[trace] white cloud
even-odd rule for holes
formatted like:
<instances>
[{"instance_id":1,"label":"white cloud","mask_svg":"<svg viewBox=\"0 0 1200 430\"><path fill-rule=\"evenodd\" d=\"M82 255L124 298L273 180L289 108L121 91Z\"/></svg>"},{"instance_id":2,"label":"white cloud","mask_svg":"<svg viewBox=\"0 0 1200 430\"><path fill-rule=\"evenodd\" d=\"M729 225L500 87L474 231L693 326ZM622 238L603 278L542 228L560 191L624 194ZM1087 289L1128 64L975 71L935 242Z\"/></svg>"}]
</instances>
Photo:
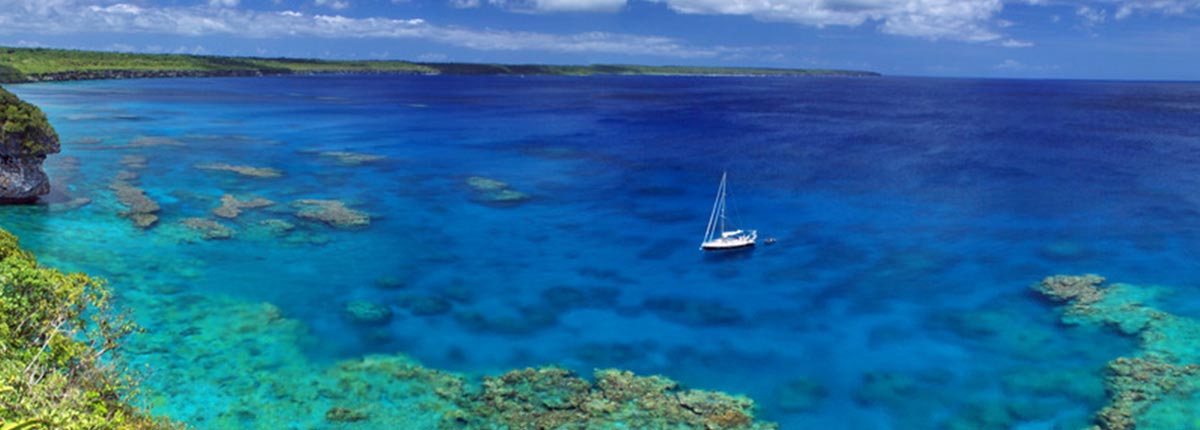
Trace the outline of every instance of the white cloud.
<instances>
[{"instance_id":1,"label":"white cloud","mask_svg":"<svg viewBox=\"0 0 1200 430\"><path fill-rule=\"evenodd\" d=\"M789 22L818 27L833 26L858 26L868 22L878 23L878 27L883 33L932 39L947 39L977 42L1001 40L1002 35L993 30L991 26L1003 26L1004 22L992 19L1003 9L1003 0L650 0L664 3L677 12L689 14L709 14L748 15L764 21Z\"/></svg>"},{"instance_id":2,"label":"white cloud","mask_svg":"<svg viewBox=\"0 0 1200 430\"><path fill-rule=\"evenodd\" d=\"M237 7L241 0L209 0L209 5L213 7Z\"/></svg>"},{"instance_id":3,"label":"white cloud","mask_svg":"<svg viewBox=\"0 0 1200 430\"><path fill-rule=\"evenodd\" d=\"M1149 13L1159 13L1169 15L1177 15L1200 9L1200 1L1196 0L1118 0L1119 5L1113 17L1118 20L1122 20L1127 18L1136 12Z\"/></svg>"},{"instance_id":4,"label":"white cloud","mask_svg":"<svg viewBox=\"0 0 1200 430\"><path fill-rule=\"evenodd\" d=\"M181 45L172 51L172 53L179 54L184 54L201 55L209 52L202 46L198 45L191 47L183 46Z\"/></svg>"},{"instance_id":5,"label":"white cloud","mask_svg":"<svg viewBox=\"0 0 1200 430\"><path fill-rule=\"evenodd\" d=\"M426 53L420 55L416 58L418 61L427 62L443 62L447 60L448 56L444 54L438 53Z\"/></svg>"},{"instance_id":6,"label":"white cloud","mask_svg":"<svg viewBox=\"0 0 1200 430\"><path fill-rule=\"evenodd\" d=\"M1107 11L1103 9L1096 9L1086 5L1084 6L1080 6L1076 11L1076 15L1082 19L1084 25L1088 27L1093 27L1104 23L1107 18Z\"/></svg>"},{"instance_id":7,"label":"white cloud","mask_svg":"<svg viewBox=\"0 0 1200 430\"><path fill-rule=\"evenodd\" d=\"M1023 48L1035 46L1032 42L1013 39L1007 39L1001 42L1000 41L1000 46L1010 48Z\"/></svg>"},{"instance_id":8,"label":"white cloud","mask_svg":"<svg viewBox=\"0 0 1200 430\"><path fill-rule=\"evenodd\" d=\"M1007 59L993 67L995 70L1006 73L1011 73L1018 72L1022 73L1053 72L1060 70L1058 65L1028 65L1012 59Z\"/></svg>"},{"instance_id":9,"label":"white cloud","mask_svg":"<svg viewBox=\"0 0 1200 430\"><path fill-rule=\"evenodd\" d=\"M515 11L537 13L568 12L617 12L626 5L626 0L488 0L491 4Z\"/></svg>"},{"instance_id":10,"label":"white cloud","mask_svg":"<svg viewBox=\"0 0 1200 430\"><path fill-rule=\"evenodd\" d=\"M597 53L685 58L710 58L733 55L749 50L743 48L690 46L674 38L602 32L563 34L497 30L435 25L420 19L354 18L338 15L310 14L295 11L267 12L239 9L196 7L142 7L125 3L117 3L102 7L92 4L90 0L7 0L19 3L17 8L0 8L0 34L34 35L39 34L69 34L83 32L131 33L200 36L216 35L255 38L293 37L344 38L416 39L479 50L500 51L538 51L568 53ZM22 4L39 11L33 13L19 13ZM57 7L40 7L48 1ZM199 47L191 52L204 51Z\"/></svg>"},{"instance_id":11,"label":"white cloud","mask_svg":"<svg viewBox=\"0 0 1200 430\"><path fill-rule=\"evenodd\" d=\"M1006 59L1001 63L993 67L996 69L1001 70L1017 71L1026 69L1027 66L1015 60L1010 59Z\"/></svg>"},{"instance_id":12,"label":"white cloud","mask_svg":"<svg viewBox=\"0 0 1200 430\"><path fill-rule=\"evenodd\" d=\"M480 0L448 0L450 5L455 8L462 9L475 8L480 6Z\"/></svg>"},{"instance_id":13,"label":"white cloud","mask_svg":"<svg viewBox=\"0 0 1200 430\"><path fill-rule=\"evenodd\" d=\"M348 8L350 4L348 0L315 0L314 2L317 6L321 6L328 7L335 10L340 10Z\"/></svg>"}]
</instances>

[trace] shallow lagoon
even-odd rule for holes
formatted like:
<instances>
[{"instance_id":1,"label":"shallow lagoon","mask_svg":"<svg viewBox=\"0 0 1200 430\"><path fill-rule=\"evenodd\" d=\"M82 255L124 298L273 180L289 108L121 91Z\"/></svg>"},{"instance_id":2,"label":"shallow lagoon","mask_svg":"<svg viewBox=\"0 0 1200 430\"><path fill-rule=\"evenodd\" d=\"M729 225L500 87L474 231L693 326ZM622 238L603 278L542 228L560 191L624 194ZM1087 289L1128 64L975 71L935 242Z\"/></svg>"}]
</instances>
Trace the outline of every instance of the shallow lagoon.
<instances>
[{"instance_id":1,"label":"shallow lagoon","mask_svg":"<svg viewBox=\"0 0 1200 430\"><path fill-rule=\"evenodd\" d=\"M588 374L597 366L668 375L690 386L749 394L785 429L1080 428L1103 402L1101 371L1108 360L1132 350L1132 342L1102 330L1061 326L1051 305L1028 291L1028 285L1054 273L1095 272L1130 282L1191 286L1197 278L1196 124L1200 85L1101 82L827 78L547 77L298 77L147 80L9 86L11 91L45 109L62 137L64 151L47 163L58 190L48 206L0 209L3 223L46 263L105 276L149 331L132 348L131 359L152 366L147 382L156 410L207 427L278 424L260 415L229 421L200 421L245 403L271 409L272 394L243 387L371 353L406 353L431 367L492 375L508 368L558 363ZM696 250L722 170L730 171L731 203L742 222L779 242L747 253L713 256ZM126 218L111 186L122 169L162 208L156 225L145 231ZM370 226L343 228L295 216L305 199L335 199L370 216ZM296 324L249 348L238 335L249 314L276 313ZM275 205L245 209L232 221L213 214L224 194L270 199ZM343 311L352 300L379 304L393 314L385 324L354 323ZM469 183L472 176L500 180L529 200L495 203ZM182 222L191 217L221 222L235 237L208 241ZM1182 287L1168 309L1186 315L1200 315L1200 293ZM274 168L279 178L195 168L208 162ZM323 151L385 156L357 163ZM221 369L201 369L197 356L220 361Z\"/></svg>"}]
</instances>

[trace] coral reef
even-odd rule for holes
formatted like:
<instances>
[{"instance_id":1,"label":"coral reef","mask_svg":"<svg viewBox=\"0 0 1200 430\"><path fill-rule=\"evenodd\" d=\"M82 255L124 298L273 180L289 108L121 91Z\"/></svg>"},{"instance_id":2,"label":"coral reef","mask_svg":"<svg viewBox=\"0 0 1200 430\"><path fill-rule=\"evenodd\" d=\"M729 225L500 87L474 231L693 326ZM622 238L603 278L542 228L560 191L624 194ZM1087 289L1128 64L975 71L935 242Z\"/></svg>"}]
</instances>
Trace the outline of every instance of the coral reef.
<instances>
[{"instance_id":1,"label":"coral reef","mask_svg":"<svg viewBox=\"0 0 1200 430\"><path fill-rule=\"evenodd\" d=\"M287 221L279 219L268 219L259 222L259 225L266 227L272 234L281 235L291 231L295 229L295 225Z\"/></svg>"},{"instance_id":2,"label":"coral reef","mask_svg":"<svg viewBox=\"0 0 1200 430\"><path fill-rule=\"evenodd\" d=\"M777 389L777 400L779 409L788 412L804 412L814 410L818 404L827 394L826 389L821 385L813 380L805 378L798 378L787 382Z\"/></svg>"},{"instance_id":3,"label":"coral reef","mask_svg":"<svg viewBox=\"0 0 1200 430\"><path fill-rule=\"evenodd\" d=\"M398 302L399 306L407 310L414 315L421 316L429 316L445 314L451 310L452 304L448 301L440 297L425 295L410 295L401 298Z\"/></svg>"},{"instance_id":4,"label":"coral reef","mask_svg":"<svg viewBox=\"0 0 1200 430\"><path fill-rule=\"evenodd\" d=\"M382 289L389 290L402 289L407 287L408 285L403 279L393 276L384 276L376 279L374 283L375 286Z\"/></svg>"},{"instance_id":5,"label":"coral reef","mask_svg":"<svg viewBox=\"0 0 1200 430\"><path fill-rule=\"evenodd\" d=\"M221 206L213 210L212 213L217 216L222 218L231 219L237 218L241 213L243 209L253 209L267 207L275 204L273 201L258 197L242 200L230 194L226 194L221 197Z\"/></svg>"},{"instance_id":6,"label":"coral reef","mask_svg":"<svg viewBox=\"0 0 1200 430\"><path fill-rule=\"evenodd\" d=\"M454 314L455 321L472 331L483 333L496 333L514 335L521 335L533 333L556 324L559 316L556 310L542 306L534 307L519 307L506 314L486 313L475 311L461 311Z\"/></svg>"},{"instance_id":7,"label":"coral reef","mask_svg":"<svg viewBox=\"0 0 1200 430\"><path fill-rule=\"evenodd\" d=\"M740 429L749 430L778 428L775 424L755 421L753 417L754 402L747 398L715 392L682 389L676 382L659 376L639 377L627 371L611 370L596 370L593 384L561 368L545 367L514 370L500 376L484 378L482 390L455 399L463 413L446 415L440 425L441 430L462 429L508 429L512 430L569 429L585 430L627 428L645 429L702 430Z\"/></svg>"},{"instance_id":8,"label":"coral reef","mask_svg":"<svg viewBox=\"0 0 1200 430\"><path fill-rule=\"evenodd\" d=\"M334 407L327 411L325 415L326 419L332 422L355 422L365 420L369 417L364 413L341 407Z\"/></svg>"},{"instance_id":9,"label":"coral reef","mask_svg":"<svg viewBox=\"0 0 1200 430\"><path fill-rule=\"evenodd\" d=\"M130 140L127 146L129 147L136 148L155 147L164 146L177 147L186 145L183 142L173 138L158 136L142 136Z\"/></svg>"},{"instance_id":10,"label":"coral reef","mask_svg":"<svg viewBox=\"0 0 1200 430\"><path fill-rule=\"evenodd\" d=\"M202 238L206 240L225 239L230 239L236 234L233 229L218 222L206 219L193 217L181 220L180 223L192 230L200 232Z\"/></svg>"},{"instance_id":11,"label":"coral reef","mask_svg":"<svg viewBox=\"0 0 1200 430\"><path fill-rule=\"evenodd\" d=\"M78 209L91 203L91 199L82 197L79 197L68 200L68 201L52 203L47 208L52 212L66 212Z\"/></svg>"},{"instance_id":12,"label":"coral reef","mask_svg":"<svg viewBox=\"0 0 1200 430\"><path fill-rule=\"evenodd\" d=\"M855 394L855 400L863 404L886 404L896 399L914 394L919 388L918 382L906 374L891 372L871 372L863 375L862 385Z\"/></svg>"},{"instance_id":13,"label":"coral reef","mask_svg":"<svg viewBox=\"0 0 1200 430\"><path fill-rule=\"evenodd\" d=\"M473 176L466 179L466 183L473 192L472 200L481 203L496 205L510 205L524 202L530 199L530 195L511 189L508 183L485 177Z\"/></svg>"},{"instance_id":14,"label":"coral reef","mask_svg":"<svg viewBox=\"0 0 1200 430\"><path fill-rule=\"evenodd\" d=\"M135 185L137 174L129 171L120 171L110 183L109 188L114 191L118 200L127 210L119 212L121 216L131 219L139 228L148 228L154 225L158 220L157 214L161 209L158 203L148 197L142 188Z\"/></svg>"},{"instance_id":15,"label":"coral reef","mask_svg":"<svg viewBox=\"0 0 1200 430\"><path fill-rule=\"evenodd\" d=\"M126 155L119 160L119 164L129 169L139 170L146 168L148 163L148 159L144 156L132 155Z\"/></svg>"},{"instance_id":16,"label":"coral reef","mask_svg":"<svg viewBox=\"0 0 1200 430\"><path fill-rule=\"evenodd\" d=\"M393 313L388 307L367 301L359 300L353 300L346 303L343 308L343 314L347 319L356 324L367 325L381 325L389 323L393 317Z\"/></svg>"},{"instance_id":17,"label":"coral reef","mask_svg":"<svg viewBox=\"0 0 1200 430\"><path fill-rule=\"evenodd\" d=\"M165 304L183 300L187 305L154 307L145 317L157 326L178 328L152 336L138 336L136 350L155 365L160 390L168 390L172 399L195 398L196 405L174 405L181 419L199 428L224 429L263 428L306 428L367 429L396 428L460 430L572 429L756 430L777 428L774 424L753 419L754 402L744 397L687 389L670 380L659 376L642 377L626 371L600 370L592 383L560 368L523 369L480 379L424 367L407 356L378 354L339 362L322 369L303 357L302 346L308 339L305 328L273 306L199 295L160 300ZM186 335L190 341L181 347L177 340ZM189 384L160 382L186 380Z\"/></svg>"},{"instance_id":18,"label":"coral reef","mask_svg":"<svg viewBox=\"0 0 1200 430\"><path fill-rule=\"evenodd\" d=\"M555 286L542 291L541 298L548 306L564 310L576 308L595 307L609 307L614 306L619 295L619 289L607 287L585 288L579 288L563 286Z\"/></svg>"},{"instance_id":19,"label":"coral reef","mask_svg":"<svg viewBox=\"0 0 1200 430\"><path fill-rule=\"evenodd\" d=\"M225 163L203 163L194 165L194 168L202 170L232 172L244 176L258 178L277 178L283 176L283 172L277 169L264 167L258 167L243 165L233 165Z\"/></svg>"},{"instance_id":20,"label":"coral reef","mask_svg":"<svg viewBox=\"0 0 1200 430\"><path fill-rule=\"evenodd\" d=\"M295 216L304 219L322 222L334 227L343 228L364 227L370 224L370 216L362 212L348 208L343 202L335 200L302 199L293 202L293 206L300 207Z\"/></svg>"},{"instance_id":21,"label":"coral reef","mask_svg":"<svg viewBox=\"0 0 1200 430\"><path fill-rule=\"evenodd\" d=\"M673 297L647 298L643 303L642 307L665 319L687 325L709 326L734 324L744 320L742 314L735 309L716 301L711 301Z\"/></svg>"},{"instance_id":22,"label":"coral reef","mask_svg":"<svg viewBox=\"0 0 1200 430\"><path fill-rule=\"evenodd\" d=\"M1059 302L1070 302L1072 311L1081 312L1086 311L1090 305L1102 299L1105 291L1097 287L1105 282L1105 278L1095 275L1073 276L1057 275L1045 279L1036 286L1037 290Z\"/></svg>"},{"instance_id":23,"label":"coral reef","mask_svg":"<svg viewBox=\"0 0 1200 430\"><path fill-rule=\"evenodd\" d=\"M14 95L0 88L0 203L29 203L50 192L50 180L42 169L42 163L48 155L58 153L60 146L58 135L48 122L43 112L35 106L20 100Z\"/></svg>"},{"instance_id":24,"label":"coral reef","mask_svg":"<svg viewBox=\"0 0 1200 430\"><path fill-rule=\"evenodd\" d=\"M1200 321L1167 313L1149 306L1160 293L1158 288L1116 284L1101 288L1104 278L1095 275L1073 276L1060 275L1046 278L1032 288L1059 302L1066 302L1062 320L1069 324L1087 324L1113 327L1126 335L1133 336L1140 342L1136 356L1115 358L1108 364L1105 382L1110 401L1095 417L1095 430L1120 430L1168 428L1189 428L1194 426L1195 396L1200 385L1200 351L1194 346L1200 339Z\"/></svg>"},{"instance_id":25,"label":"coral reef","mask_svg":"<svg viewBox=\"0 0 1200 430\"><path fill-rule=\"evenodd\" d=\"M1107 430L1128 430L1136 428L1184 428L1136 425L1135 414L1140 414L1148 410L1154 403L1173 396L1183 395L1187 397L1196 391L1200 364L1174 365L1157 358L1129 358L1121 357L1110 362L1107 369L1108 374L1106 384L1112 400L1096 416L1097 428Z\"/></svg>"},{"instance_id":26,"label":"coral reef","mask_svg":"<svg viewBox=\"0 0 1200 430\"><path fill-rule=\"evenodd\" d=\"M343 151L329 151L325 152L319 152L318 155L333 159L339 163L350 166L355 166L385 160L386 156L371 154L359 153Z\"/></svg>"}]
</instances>

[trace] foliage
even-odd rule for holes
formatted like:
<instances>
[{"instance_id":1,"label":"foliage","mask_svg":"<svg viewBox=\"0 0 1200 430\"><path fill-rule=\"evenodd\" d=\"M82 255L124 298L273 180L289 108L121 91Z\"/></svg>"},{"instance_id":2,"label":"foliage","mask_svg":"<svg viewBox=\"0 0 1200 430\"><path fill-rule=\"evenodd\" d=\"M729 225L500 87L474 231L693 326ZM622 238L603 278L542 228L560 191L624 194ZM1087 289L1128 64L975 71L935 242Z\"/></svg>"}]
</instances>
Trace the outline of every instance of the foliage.
<instances>
[{"instance_id":1,"label":"foliage","mask_svg":"<svg viewBox=\"0 0 1200 430\"><path fill-rule=\"evenodd\" d=\"M48 122L46 116L40 109L33 105L20 100L14 95L0 88L0 147L14 139L19 141L24 150L31 152L45 152L46 148L42 148L41 142L46 141L57 140L57 135Z\"/></svg>"},{"instance_id":2,"label":"foliage","mask_svg":"<svg viewBox=\"0 0 1200 430\"><path fill-rule=\"evenodd\" d=\"M159 76L232 75L313 73L406 73L472 75L586 75L609 74L644 75L727 75L750 76L820 76L824 75L877 76L877 73L839 70L673 66L602 65L514 65L471 63L418 63L403 61L337 61L305 59L201 56L172 54L145 54L29 48L0 48L0 82L24 82L32 80L60 80Z\"/></svg>"},{"instance_id":3,"label":"foliage","mask_svg":"<svg viewBox=\"0 0 1200 430\"><path fill-rule=\"evenodd\" d=\"M0 229L0 429L31 429L43 427L67 430L82 429L157 429L175 427L169 422L150 418L130 403L136 386L135 381L119 372L112 356L124 337L137 330L136 326L112 309L110 294L103 282L80 273L67 274L39 266L32 254L20 249L15 236Z\"/></svg>"},{"instance_id":4,"label":"foliage","mask_svg":"<svg viewBox=\"0 0 1200 430\"><path fill-rule=\"evenodd\" d=\"M60 80L86 76L90 72L101 72L100 77L105 77L102 72L110 72L138 77L138 72L194 72L199 75L212 74L277 74L323 72L387 72L432 73L436 71L424 66L400 61L337 61L204 56L169 54L143 54L33 48L1 48L0 53L0 82L20 82L52 78Z\"/></svg>"}]
</instances>

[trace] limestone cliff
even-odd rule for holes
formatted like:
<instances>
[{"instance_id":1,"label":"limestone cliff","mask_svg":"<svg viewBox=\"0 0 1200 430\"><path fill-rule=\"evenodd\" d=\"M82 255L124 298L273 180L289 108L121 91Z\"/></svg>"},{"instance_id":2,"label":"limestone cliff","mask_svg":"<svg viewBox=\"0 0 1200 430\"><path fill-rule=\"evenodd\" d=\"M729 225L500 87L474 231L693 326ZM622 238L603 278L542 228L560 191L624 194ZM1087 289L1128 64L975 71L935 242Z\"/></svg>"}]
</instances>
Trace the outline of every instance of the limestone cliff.
<instances>
[{"instance_id":1,"label":"limestone cliff","mask_svg":"<svg viewBox=\"0 0 1200 430\"><path fill-rule=\"evenodd\" d=\"M49 124L43 112L35 106L22 101L12 94L0 88L0 204L29 203L50 192L50 180L42 169L42 163L47 155L60 152L60 146L57 134Z\"/></svg>"}]
</instances>

